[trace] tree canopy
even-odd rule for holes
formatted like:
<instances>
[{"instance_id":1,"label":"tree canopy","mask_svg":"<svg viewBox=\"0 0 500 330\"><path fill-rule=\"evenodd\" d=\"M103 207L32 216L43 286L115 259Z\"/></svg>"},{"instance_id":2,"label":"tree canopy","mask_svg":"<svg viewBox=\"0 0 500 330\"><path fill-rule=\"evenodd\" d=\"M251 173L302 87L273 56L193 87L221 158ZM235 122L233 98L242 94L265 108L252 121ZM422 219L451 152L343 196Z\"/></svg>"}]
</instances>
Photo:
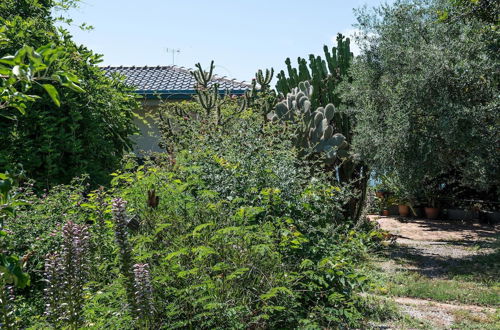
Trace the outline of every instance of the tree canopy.
<instances>
[{"instance_id":1,"label":"tree canopy","mask_svg":"<svg viewBox=\"0 0 500 330\"><path fill-rule=\"evenodd\" d=\"M469 187L490 197L498 194L500 172L499 125L500 121L499 100L499 27L472 12L462 12L459 4L440 0L400 0L391 5L385 5L373 10L362 9L358 11L358 26L361 31L358 40L362 46L362 55L356 59L352 72L353 84L344 86L345 98L355 104L358 112L354 148L378 173L395 172L407 188L415 191L428 189L428 183L459 192Z\"/></svg>"},{"instance_id":2,"label":"tree canopy","mask_svg":"<svg viewBox=\"0 0 500 330\"><path fill-rule=\"evenodd\" d=\"M0 25L4 31L4 40L0 45L0 58L15 54L20 49L40 50L44 47L63 49L56 61L52 60L50 64L32 76L34 82L42 76L68 87L57 91L46 84L32 84L29 94L38 101L32 102L24 115L20 115L18 107L12 106L2 110L0 121L0 146L0 173L17 164L22 164L28 176L36 180L40 186L49 186L60 183L67 183L75 176L86 173L91 175L93 182L102 183L108 181L108 174L118 166L121 156L132 145L128 137L136 131L132 121L132 110L138 105L131 91L119 81L107 78L97 65L101 60L101 56L74 42L68 32L56 26L56 20L51 13L55 6L67 6L68 2L28 0L16 1L7 0L0 3ZM12 70L25 70L24 73L33 72L33 62L21 57L18 64L13 63ZM71 78L78 79L79 85L71 86Z\"/></svg>"}]
</instances>

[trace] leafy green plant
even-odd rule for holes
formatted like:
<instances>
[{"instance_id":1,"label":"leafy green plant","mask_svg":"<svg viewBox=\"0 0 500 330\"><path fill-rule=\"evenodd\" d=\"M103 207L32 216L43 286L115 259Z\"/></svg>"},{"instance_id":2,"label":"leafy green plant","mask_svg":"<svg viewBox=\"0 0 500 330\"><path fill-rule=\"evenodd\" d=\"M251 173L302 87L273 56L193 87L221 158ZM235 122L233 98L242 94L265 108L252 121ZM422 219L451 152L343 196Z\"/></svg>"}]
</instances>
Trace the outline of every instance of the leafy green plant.
<instances>
[{"instance_id":1,"label":"leafy green plant","mask_svg":"<svg viewBox=\"0 0 500 330\"><path fill-rule=\"evenodd\" d=\"M0 115L7 118L12 119L17 118L4 109L14 108L22 114L26 114L27 104L33 101L40 96L26 94L31 88L34 83L43 88L51 98L55 105L59 107L61 103L59 94L57 90L51 83L56 82L77 92L85 92L78 85L80 81L73 73L60 70L56 71L48 75L49 67L54 66L62 57L67 55L63 47L57 47L53 44L48 44L35 49L26 45L21 48L13 55L3 56L0 60L0 110L3 110ZM6 26L0 26L0 37L6 29Z\"/></svg>"},{"instance_id":2,"label":"leafy green plant","mask_svg":"<svg viewBox=\"0 0 500 330\"><path fill-rule=\"evenodd\" d=\"M26 204L20 200L19 195L12 195L14 179L5 173L0 173L0 264L0 324L9 329L13 329L15 325L15 321L12 316L13 310L13 288L25 288L30 282L30 276L22 270L22 263L17 256L11 254L5 251L7 244L8 236L8 232L4 230L4 223L8 217L14 216L17 208L18 207Z\"/></svg>"},{"instance_id":3,"label":"leafy green plant","mask_svg":"<svg viewBox=\"0 0 500 330\"><path fill-rule=\"evenodd\" d=\"M101 58L84 47L76 45L66 30L57 28L51 10L55 5L54 1L27 0L20 3L16 1L3 1L0 5L0 19L3 32L0 45L0 105L1 109L0 126L2 133L0 137L0 171L7 171L15 164L22 163L27 176L36 180L36 187L40 189L63 183L69 183L73 177L89 173L93 183L105 183L109 180L108 173L118 167L122 154L132 146L128 137L136 131L132 121L132 109L138 106L132 91L118 79L114 80L108 78L97 66Z\"/></svg>"},{"instance_id":4,"label":"leafy green plant","mask_svg":"<svg viewBox=\"0 0 500 330\"><path fill-rule=\"evenodd\" d=\"M362 304L355 296L369 281L355 266L373 246L377 234L369 227L358 227L343 217L342 206L350 195L349 191L329 184L328 173L316 173L313 178L307 164L298 166L296 154L289 140L284 142L277 126L262 126L259 120L252 121L236 119L228 132L198 138L199 143L179 152L174 165L167 159L157 158L137 167L125 167L113 174L112 187L108 190L102 188L89 192L85 180L76 181L70 186L56 187L40 198L31 194L29 188L23 191L29 204L22 207L15 218L6 223L7 228L16 234L9 248L22 255L29 255L27 269L34 274L30 290L19 297L24 305L16 311L23 316L21 326L47 326L39 316L43 311L42 290L47 288L38 274L43 268L46 253L56 251L61 241L60 228L69 220L89 228L88 281L85 285L86 298L81 315L82 326L114 327L149 326L231 328L252 326L261 327L321 326L326 324L355 325L362 317ZM111 196L127 201L127 215L113 206ZM118 214L121 218L121 240L115 239ZM151 189L158 198L155 208L149 205ZM122 257L121 241L128 241L127 258ZM129 298L133 300L138 308L130 308ZM123 268L131 269L123 276Z\"/></svg>"}]
</instances>

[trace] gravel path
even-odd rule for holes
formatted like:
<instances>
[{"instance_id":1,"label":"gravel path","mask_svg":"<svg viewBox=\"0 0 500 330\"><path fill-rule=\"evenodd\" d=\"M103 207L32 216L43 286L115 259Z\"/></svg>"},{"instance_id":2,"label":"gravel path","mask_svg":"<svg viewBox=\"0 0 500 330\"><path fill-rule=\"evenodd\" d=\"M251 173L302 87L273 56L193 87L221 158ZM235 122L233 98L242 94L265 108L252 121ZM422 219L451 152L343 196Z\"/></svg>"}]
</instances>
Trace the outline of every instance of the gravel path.
<instances>
[{"instance_id":1,"label":"gravel path","mask_svg":"<svg viewBox=\"0 0 500 330\"><path fill-rule=\"evenodd\" d=\"M402 221L394 217L388 217L370 216L372 221L377 221L382 229L390 233L392 244L387 254L388 260L378 264L383 269L388 272L409 271L414 271L430 278L447 278L448 270L461 266L474 260L474 257L495 252L495 241L499 234L499 226L495 227L485 226L474 223L449 222L440 220L425 220L421 219ZM404 297L391 297L405 314L430 324L432 329L452 329L458 313L463 312L472 313L477 319L480 325L482 319L486 319L488 314L496 313L497 309L471 305L444 303L429 300ZM387 324L376 327L380 329L400 329L400 327Z\"/></svg>"},{"instance_id":2,"label":"gravel path","mask_svg":"<svg viewBox=\"0 0 500 330\"><path fill-rule=\"evenodd\" d=\"M400 267L418 272L423 275L433 278L445 276L449 269L459 266L466 261L471 261L473 257L494 252L495 237L499 234L499 227L483 226L476 223L469 223L449 222L441 220L425 220L419 219L402 222L394 217L379 217L371 216L372 220L377 221L382 229L388 231L392 236L392 240L396 243L389 251L388 259L400 261Z\"/></svg>"}]
</instances>

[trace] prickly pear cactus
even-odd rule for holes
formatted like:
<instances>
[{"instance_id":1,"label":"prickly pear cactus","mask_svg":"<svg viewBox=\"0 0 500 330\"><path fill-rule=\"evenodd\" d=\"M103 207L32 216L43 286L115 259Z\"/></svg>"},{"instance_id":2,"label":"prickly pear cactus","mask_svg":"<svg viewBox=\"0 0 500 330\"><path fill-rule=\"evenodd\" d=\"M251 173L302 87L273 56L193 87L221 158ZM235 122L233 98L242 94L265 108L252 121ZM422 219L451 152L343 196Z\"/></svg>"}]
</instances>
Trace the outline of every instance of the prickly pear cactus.
<instances>
[{"instance_id":1,"label":"prickly pear cactus","mask_svg":"<svg viewBox=\"0 0 500 330\"><path fill-rule=\"evenodd\" d=\"M332 104L312 110L310 98L313 92L313 88L308 81L299 83L298 87L293 89L284 100L276 105L275 109L270 115L271 121L288 122L294 122L298 124L295 140L296 145L302 154L319 153L325 156L328 163L333 163L337 155L337 151L346 147L345 136L339 133L335 133L335 129L331 123L335 115L335 108Z\"/></svg>"}]
</instances>

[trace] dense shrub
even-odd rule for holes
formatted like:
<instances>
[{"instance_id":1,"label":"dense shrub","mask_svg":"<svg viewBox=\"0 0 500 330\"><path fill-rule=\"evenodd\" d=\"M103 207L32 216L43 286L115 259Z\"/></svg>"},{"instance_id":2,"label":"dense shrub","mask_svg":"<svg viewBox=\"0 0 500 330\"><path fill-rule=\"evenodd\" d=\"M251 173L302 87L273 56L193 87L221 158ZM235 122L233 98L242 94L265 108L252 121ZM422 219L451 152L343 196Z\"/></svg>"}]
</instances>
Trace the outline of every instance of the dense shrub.
<instances>
[{"instance_id":1,"label":"dense shrub","mask_svg":"<svg viewBox=\"0 0 500 330\"><path fill-rule=\"evenodd\" d=\"M72 185L54 189L42 198L27 194L30 203L8 222L7 227L14 235L11 249L20 255L28 255L27 270L32 275L32 286L27 290L18 292L18 315L28 325L46 326L48 321L43 317L42 276L45 254L61 247L60 227L69 221L89 225L91 260L83 310L86 325L101 328L133 328L137 313L127 308L127 280L119 266L123 257L115 241L115 234L118 224L112 217L112 198L120 197L127 202L125 219L132 219L121 241L127 240L131 247L131 261L136 269L149 268L146 276L152 283L150 303L153 307L148 325L170 328L190 327L221 328L328 326L354 324L362 317L355 292L360 291L367 280L356 269L356 263L366 250L373 233L359 229L342 217L342 206L349 193L340 188L328 184L329 180L319 174L312 177L306 165L299 166L295 152L288 144L274 138L275 132L262 133L260 123L248 120L237 120L223 138L217 134L200 136L197 144L190 149L177 153L175 164L159 155L156 159L138 167L131 162L115 173L111 189L88 192L83 180ZM148 192L160 198L157 205L148 198Z\"/></svg>"},{"instance_id":2,"label":"dense shrub","mask_svg":"<svg viewBox=\"0 0 500 330\"><path fill-rule=\"evenodd\" d=\"M22 0L24 1L1 1L0 6L0 25L7 27L5 34L8 42L0 44L0 57L13 54L25 44L35 48L51 43L64 48L66 54L44 72L49 77L59 70L71 73L80 79L80 86L86 92L79 92L69 89L59 89L61 105L58 107L40 85L34 85L29 94L41 97L31 104L25 115L18 115L17 109L2 109L3 114L0 118L0 173L16 164L22 164L28 176L36 180L38 187L48 187L55 184L68 183L73 177L86 173L91 175L91 181L95 183L107 182L109 173L118 167L122 154L132 146L128 136L136 131L132 123L132 110L138 105L131 91L118 80L113 81L105 77L103 73L97 66L100 61L100 56L94 54L83 46L76 45L65 31L57 28L51 14L55 1ZM16 116L14 120L3 116Z\"/></svg>"}]
</instances>

